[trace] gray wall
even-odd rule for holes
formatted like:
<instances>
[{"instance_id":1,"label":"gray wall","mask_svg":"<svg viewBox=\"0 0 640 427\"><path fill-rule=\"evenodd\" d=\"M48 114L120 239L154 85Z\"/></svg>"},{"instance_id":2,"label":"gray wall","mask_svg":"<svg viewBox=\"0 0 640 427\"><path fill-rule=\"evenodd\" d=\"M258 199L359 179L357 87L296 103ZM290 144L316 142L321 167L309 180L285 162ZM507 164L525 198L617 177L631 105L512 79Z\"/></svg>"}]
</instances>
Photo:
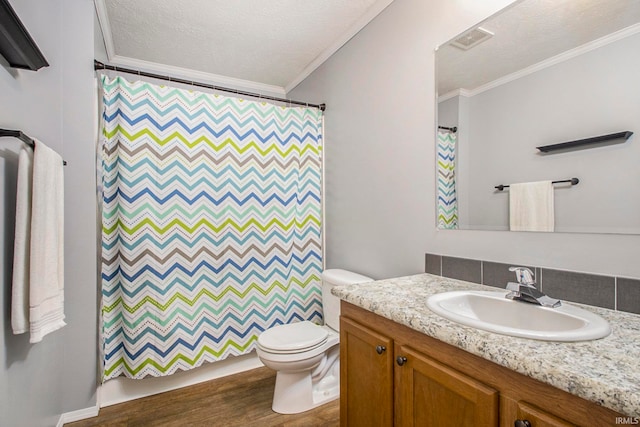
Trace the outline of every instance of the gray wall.
<instances>
[{"instance_id":1,"label":"gray wall","mask_svg":"<svg viewBox=\"0 0 640 427\"><path fill-rule=\"evenodd\" d=\"M508 191L495 193L494 184L579 177L582 183L575 187L555 185L555 231L579 231L640 232L640 169L636 167L640 154L640 147L635 136L623 144L541 156L535 148L537 146L640 128L640 102L634 89L640 74L640 33L610 44L469 98L469 127L461 127L461 134L469 137L466 155L470 158L467 180L459 183L469 191L469 226L508 229ZM448 116L450 100L439 107L439 111Z\"/></svg>"},{"instance_id":2,"label":"gray wall","mask_svg":"<svg viewBox=\"0 0 640 427\"><path fill-rule=\"evenodd\" d=\"M448 127L457 126L459 121L459 103L460 99L459 95L438 103L438 125Z\"/></svg>"},{"instance_id":3,"label":"gray wall","mask_svg":"<svg viewBox=\"0 0 640 427\"><path fill-rule=\"evenodd\" d=\"M437 230L435 226L435 127L434 48L508 4L509 0L488 2L435 0L397 0L289 94L294 98L326 103L326 150L327 266L347 268L380 278L424 271L424 252L510 263L518 263L619 276L640 277L640 264L633 260L640 244L640 236L548 233L517 233L463 230Z\"/></svg>"},{"instance_id":4,"label":"gray wall","mask_svg":"<svg viewBox=\"0 0 640 427\"><path fill-rule=\"evenodd\" d=\"M21 143L4 137L0 149L0 173L3 177L0 189L0 204L3 220L0 224L0 235L4 243L0 248L0 274L4 283L0 298L0 342L0 426L51 426L56 424L61 413L95 406L96 370L96 325L95 192L95 94L92 65L93 53L93 3L85 0L12 0L12 5L51 65L37 72L12 69L0 58L0 127L21 130L61 153L68 163L65 169L65 309L67 326L45 337L41 343L29 344L28 334L13 336L10 322L10 298L17 153Z\"/></svg>"}]
</instances>

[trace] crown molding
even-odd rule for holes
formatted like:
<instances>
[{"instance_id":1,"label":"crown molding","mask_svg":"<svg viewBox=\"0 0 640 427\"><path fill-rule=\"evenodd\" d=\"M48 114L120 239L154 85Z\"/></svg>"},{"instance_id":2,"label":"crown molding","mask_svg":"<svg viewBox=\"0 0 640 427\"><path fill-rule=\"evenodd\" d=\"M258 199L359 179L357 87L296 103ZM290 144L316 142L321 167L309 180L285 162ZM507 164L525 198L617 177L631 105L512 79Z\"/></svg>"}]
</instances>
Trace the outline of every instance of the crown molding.
<instances>
[{"instance_id":1,"label":"crown molding","mask_svg":"<svg viewBox=\"0 0 640 427\"><path fill-rule=\"evenodd\" d=\"M438 96L437 102L439 103L458 96L467 97L468 97L472 96L470 91L463 88L459 88L448 92L440 96Z\"/></svg>"},{"instance_id":2,"label":"crown molding","mask_svg":"<svg viewBox=\"0 0 640 427\"><path fill-rule=\"evenodd\" d=\"M288 92L292 90L335 53L368 24L395 0L379 0L368 9L366 13L362 16L343 34L338 38L326 49L322 52L310 63L302 70L300 74L296 77L283 88Z\"/></svg>"},{"instance_id":3,"label":"crown molding","mask_svg":"<svg viewBox=\"0 0 640 427\"><path fill-rule=\"evenodd\" d=\"M112 59L115 55L115 51L114 46L109 19L106 7L105 0L94 0L94 3L98 20L102 34L108 59L112 62Z\"/></svg>"},{"instance_id":4,"label":"crown molding","mask_svg":"<svg viewBox=\"0 0 640 427\"><path fill-rule=\"evenodd\" d=\"M159 74L165 76L169 76L187 80L191 80L203 83L207 83L228 88L278 96L286 96L284 88L280 86L272 85L220 75L179 67L152 62L118 55L114 55L110 60L110 65L126 67Z\"/></svg>"},{"instance_id":5,"label":"crown molding","mask_svg":"<svg viewBox=\"0 0 640 427\"><path fill-rule=\"evenodd\" d=\"M471 90L467 90L468 96L474 96L486 91L526 76L576 57L596 49L631 36L640 33L640 23L638 23L620 30L595 40L542 61L526 68L502 77Z\"/></svg>"}]
</instances>

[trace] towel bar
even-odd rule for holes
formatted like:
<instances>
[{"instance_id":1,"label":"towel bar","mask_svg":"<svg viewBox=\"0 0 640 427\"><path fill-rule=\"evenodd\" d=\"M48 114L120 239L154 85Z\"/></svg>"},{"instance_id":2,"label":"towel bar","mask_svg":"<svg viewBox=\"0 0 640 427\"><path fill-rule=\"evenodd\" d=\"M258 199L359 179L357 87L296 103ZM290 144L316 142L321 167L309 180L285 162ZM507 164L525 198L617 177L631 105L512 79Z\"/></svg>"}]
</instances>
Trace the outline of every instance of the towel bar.
<instances>
[{"instance_id":1,"label":"towel bar","mask_svg":"<svg viewBox=\"0 0 640 427\"><path fill-rule=\"evenodd\" d=\"M560 180L552 181L552 184L563 183L571 183L571 185L576 185L580 182L579 179L574 177L574 178L564 180ZM510 185L496 185L498 186L493 187L499 191L503 191L505 187L506 188L510 187Z\"/></svg>"},{"instance_id":2,"label":"towel bar","mask_svg":"<svg viewBox=\"0 0 640 427\"><path fill-rule=\"evenodd\" d=\"M23 131L15 130L0 129L0 137L13 137L19 139L30 147L35 149L35 144L34 140L22 132ZM63 160L63 165L67 165L67 161Z\"/></svg>"}]
</instances>

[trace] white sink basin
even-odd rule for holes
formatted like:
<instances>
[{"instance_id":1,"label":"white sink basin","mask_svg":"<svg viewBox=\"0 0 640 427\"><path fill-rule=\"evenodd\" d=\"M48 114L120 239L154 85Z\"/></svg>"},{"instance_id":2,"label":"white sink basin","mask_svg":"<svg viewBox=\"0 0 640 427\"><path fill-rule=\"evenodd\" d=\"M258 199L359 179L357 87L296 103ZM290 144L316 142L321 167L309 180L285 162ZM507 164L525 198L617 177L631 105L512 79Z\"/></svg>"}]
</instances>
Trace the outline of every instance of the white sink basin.
<instances>
[{"instance_id":1,"label":"white sink basin","mask_svg":"<svg viewBox=\"0 0 640 427\"><path fill-rule=\"evenodd\" d=\"M610 328L608 322L598 315L563 302L559 308L549 308L504 298L508 291L454 291L433 295L428 300L428 307L434 312L450 320L469 326L488 331L511 336L528 338L547 341L580 341L591 340L605 337L610 334Z\"/></svg>"}]
</instances>

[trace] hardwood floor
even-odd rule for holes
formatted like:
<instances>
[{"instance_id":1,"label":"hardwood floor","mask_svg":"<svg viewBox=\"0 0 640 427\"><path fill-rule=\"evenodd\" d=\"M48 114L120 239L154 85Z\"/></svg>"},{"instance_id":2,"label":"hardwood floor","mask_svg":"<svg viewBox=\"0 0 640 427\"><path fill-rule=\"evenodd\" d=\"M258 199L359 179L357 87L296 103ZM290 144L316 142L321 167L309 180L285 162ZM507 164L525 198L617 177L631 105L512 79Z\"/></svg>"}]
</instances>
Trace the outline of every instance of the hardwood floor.
<instances>
[{"instance_id":1,"label":"hardwood floor","mask_svg":"<svg viewBox=\"0 0 640 427\"><path fill-rule=\"evenodd\" d=\"M125 427L159 426L168 427L199 426L232 427L256 426L263 427L333 427L339 425L339 399L307 412L293 415L281 415L272 411L271 405L276 372L264 367L176 390L100 409L100 416L64 425L68 427L92 427L96 426Z\"/></svg>"}]
</instances>

